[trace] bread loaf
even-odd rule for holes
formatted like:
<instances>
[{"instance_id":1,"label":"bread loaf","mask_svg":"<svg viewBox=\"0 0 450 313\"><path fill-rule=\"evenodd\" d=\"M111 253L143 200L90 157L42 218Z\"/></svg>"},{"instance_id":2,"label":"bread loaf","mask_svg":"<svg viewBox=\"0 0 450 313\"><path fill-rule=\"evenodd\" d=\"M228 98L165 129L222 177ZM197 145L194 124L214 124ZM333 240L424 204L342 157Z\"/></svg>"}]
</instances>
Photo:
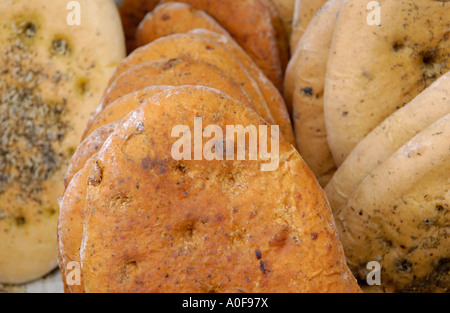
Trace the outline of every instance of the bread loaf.
<instances>
[{"instance_id":1,"label":"bread loaf","mask_svg":"<svg viewBox=\"0 0 450 313\"><path fill-rule=\"evenodd\" d=\"M117 10L113 0L79 0L75 6L68 6L66 1L36 1L19 0L15 1L3 1L0 5L0 77L0 234L0 283L23 283L39 278L57 266L56 229L58 210L57 199L62 196L64 187L62 183L69 160L80 141L86 122L100 100L110 76L125 54L123 34Z\"/></svg>"},{"instance_id":2,"label":"bread loaf","mask_svg":"<svg viewBox=\"0 0 450 313\"><path fill-rule=\"evenodd\" d=\"M262 158L255 161L176 161L171 154L171 148L177 138L170 137L172 126L187 125L193 129L194 118L202 117L204 125L251 125L262 126L267 125L252 110L218 91L207 87L183 86L161 93L151 98L126 117L94 159L87 182L81 182L75 187L87 191L80 257L83 264L84 292L337 292L358 292L359 288L347 268L340 243L335 232L333 218L325 197L314 177L293 147L280 140L280 162L278 170L271 172L261 172ZM71 220L67 222L63 229L70 228Z\"/></svg>"}]
</instances>

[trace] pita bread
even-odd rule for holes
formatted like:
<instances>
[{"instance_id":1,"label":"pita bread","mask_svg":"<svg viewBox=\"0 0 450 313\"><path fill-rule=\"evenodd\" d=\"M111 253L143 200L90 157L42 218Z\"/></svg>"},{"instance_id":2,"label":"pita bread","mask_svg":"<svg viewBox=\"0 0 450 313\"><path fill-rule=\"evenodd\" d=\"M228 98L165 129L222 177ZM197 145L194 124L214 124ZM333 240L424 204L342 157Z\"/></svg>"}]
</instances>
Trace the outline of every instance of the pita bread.
<instances>
[{"instance_id":1,"label":"pita bread","mask_svg":"<svg viewBox=\"0 0 450 313\"><path fill-rule=\"evenodd\" d=\"M260 115L271 124L275 124L273 117L256 83L243 66L232 54L220 45L203 37L193 34L176 34L161 38L143 47L136 49L129 57L125 59L117 69L111 80L111 83L122 73L134 66L148 61L186 57L207 63L215 66L226 73L238 83L247 94Z\"/></svg>"},{"instance_id":2,"label":"pita bread","mask_svg":"<svg viewBox=\"0 0 450 313\"><path fill-rule=\"evenodd\" d=\"M76 173L65 192L63 199L61 201L59 218L58 223L58 239L59 253L58 260L66 293L84 293L84 276L80 273L80 284L68 285L66 280L70 272L67 266L72 262L76 262L81 265L80 248L82 239L83 223L85 208L86 188L77 188L77 186L84 184L88 181L90 169L95 165L96 157L96 153L92 157L88 159L79 172Z\"/></svg>"},{"instance_id":3,"label":"pita bread","mask_svg":"<svg viewBox=\"0 0 450 313\"><path fill-rule=\"evenodd\" d=\"M373 170L369 176L359 185L343 208L335 212L341 240L344 246L349 266L362 279L367 276L366 264L371 261L380 262L383 284L389 291L406 292L448 292L450 287L448 271L450 248L449 224L447 215L450 207L449 199L450 177L450 113L430 126L407 143L384 162Z\"/></svg>"},{"instance_id":4,"label":"pita bread","mask_svg":"<svg viewBox=\"0 0 450 313\"><path fill-rule=\"evenodd\" d=\"M280 169L273 172L260 172L261 161L175 161L170 154L171 146L176 139L169 137L172 125L186 124L192 126L195 117L201 116L205 125L266 125L253 111L214 89L184 86L155 96L128 116L103 146L91 171L87 184L80 184L78 188L87 188L86 211L80 252L86 292L235 292L288 292L293 291L318 292L358 292L359 288L347 268L341 247L334 231L333 218L325 197L314 177L294 148L280 140ZM289 191L281 186L280 181L289 186Z\"/></svg>"},{"instance_id":5,"label":"pita bread","mask_svg":"<svg viewBox=\"0 0 450 313\"><path fill-rule=\"evenodd\" d=\"M295 143L292 125L289 114L282 96L274 86L266 77L262 71L245 52L233 39L228 36L219 34L205 29L194 29L186 28L185 31L191 34L199 36L207 40L210 40L219 45L233 55L241 64L255 81L259 88L261 93L265 100L275 121L280 127L281 132L286 140L291 144ZM163 37L173 33L171 24L167 22L164 27L164 31L158 32ZM179 26L174 26L179 30Z\"/></svg>"},{"instance_id":6,"label":"pita bread","mask_svg":"<svg viewBox=\"0 0 450 313\"><path fill-rule=\"evenodd\" d=\"M286 32L288 38L292 37L291 36L292 30L293 17L295 6L295 0L273 0L273 2L277 9L283 22Z\"/></svg>"},{"instance_id":7,"label":"pita bread","mask_svg":"<svg viewBox=\"0 0 450 313\"><path fill-rule=\"evenodd\" d=\"M214 65L187 57L174 58L162 60L148 61L134 66L117 77L105 94L101 104L101 108L106 108L113 102L125 94L136 91L148 86L157 85L171 85L175 86L184 85L199 85L216 88L236 99L253 108L254 105L240 85L231 77L226 73ZM265 108L258 108L259 112L266 114Z\"/></svg>"},{"instance_id":8,"label":"pita bread","mask_svg":"<svg viewBox=\"0 0 450 313\"><path fill-rule=\"evenodd\" d=\"M367 1L359 0L348 0L342 9L337 25L328 65L325 96L325 114L329 145L336 163L339 167L357 144L386 118L394 112L411 101L422 91L449 70L450 42L449 29L450 4L445 2L420 0L409 1L403 0L386 0L378 1L381 5L381 26L369 25L367 20L370 13L367 9Z\"/></svg>"},{"instance_id":9,"label":"pita bread","mask_svg":"<svg viewBox=\"0 0 450 313\"><path fill-rule=\"evenodd\" d=\"M88 159L94 154L99 151L102 146L104 142L112 133L115 129L118 123L112 123L114 124L105 125L99 128L93 132L85 139L81 142L72 158L71 158L68 169L65 176L64 183L66 189L75 175L80 171Z\"/></svg>"},{"instance_id":10,"label":"pita bread","mask_svg":"<svg viewBox=\"0 0 450 313\"><path fill-rule=\"evenodd\" d=\"M290 62L287 72L285 83L286 100L289 101L289 93L293 101L294 111L293 116L297 146L300 153L315 174L322 186L326 186L336 170L336 166L328 146L324 115L323 97L329 52L338 15L344 0L329 0L313 19L307 29L299 43L296 52Z\"/></svg>"},{"instance_id":11,"label":"pita bread","mask_svg":"<svg viewBox=\"0 0 450 313\"><path fill-rule=\"evenodd\" d=\"M450 73L447 73L408 104L394 113L382 123L363 140L357 146L338 170L330 182L325 189L333 211L337 212L344 206L353 192L362 182L377 166L385 161L401 147L419 133L450 112Z\"/></svg>"},{"instance_id":12,"label":"pita bread","mask_svg":"<svg viewBox=\"0 0 450 313\"><path fill-rule=\"evenodd\" d=\"M18 0L14 1L2 1L0 5L0 62L2 70L0 74L0 123L2 130L0 136L0 231L2 235L0 242L0 283L24 283L39 278L57 266L56 229L58 210L57 200L63 193L62 181L70 158L79 142L86 122L98 103L109 79L115 68L125 55L125 48L122 29L116 6L112 0L78 0L79 7L75 6L69 10L65 1L51 2ZM81 17L81 25L70 25L77 22L77 12Z\"/></svg>"},{"instance_id":13,"label":"pita bread","mask_svg":"<svg viewBox=\"0 0 450 313\"><path fill-rule=\"evenodd\" d=\"M266 77L263 73L247 54L243 51L235 41L225 36L202 29L191 30L191 33L205 37L217 43L234 55L245 68L258 85L261 92L268 105L276 124L280 126L280 130L285 140L294 145L295 142L291 120L284 100L280 93L270 81Z\"/></svg>"}]
</instances>

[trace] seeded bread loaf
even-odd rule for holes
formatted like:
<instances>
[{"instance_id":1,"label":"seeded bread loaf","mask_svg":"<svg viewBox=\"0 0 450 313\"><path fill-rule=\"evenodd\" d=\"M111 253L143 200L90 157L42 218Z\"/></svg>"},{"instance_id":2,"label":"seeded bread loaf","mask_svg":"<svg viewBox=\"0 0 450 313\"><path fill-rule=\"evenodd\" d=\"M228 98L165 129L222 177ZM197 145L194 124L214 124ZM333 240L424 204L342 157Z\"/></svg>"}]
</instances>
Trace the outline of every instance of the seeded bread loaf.
<instances>
[{"instance_id":1,"label":"seeded bread loaf","mask_svg":"<svg viewBox=\"0 0 450 313\"><path fill-rule=\"evenodd\" d=\"M91 113L95 110L111 74L125 55L123 33L115 3L111 0L79 0L75 6L69 8L64 0L51 2L18 0L0 2L0 101L0 282L13 283L23 283L40 277L56 267L56 225L58 213L57 199L62 196L64 187L61 183L69 160L81 139L82 132Z\"/></svg>"}]
</instances>

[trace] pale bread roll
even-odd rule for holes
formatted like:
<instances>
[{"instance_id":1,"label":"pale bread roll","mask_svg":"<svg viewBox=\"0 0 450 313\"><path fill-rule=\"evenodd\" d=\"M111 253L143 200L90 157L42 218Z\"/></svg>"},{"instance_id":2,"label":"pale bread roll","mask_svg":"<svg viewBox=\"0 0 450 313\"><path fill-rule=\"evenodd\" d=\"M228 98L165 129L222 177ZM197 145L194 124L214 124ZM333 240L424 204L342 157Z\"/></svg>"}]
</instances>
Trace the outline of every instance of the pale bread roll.
<instances>
[{"instance_id":1,"label":"pale bread roll","mask_svg":"<svg viewBox=\"0 0 450 313\"><path fill-rule=\"evenodd\" d=\"M392 113L408 103L433 82L449 70L450 46L450 6L448 2L421 0L381 0L381 26L369 25L371 11L367 9L367 0L347 0L343 8L337 24L328 66L325 95L325 114L329 145L336 163L340 166L356 145L371 131Z\"/></svg>"},{"instance_id":2,"label":"pale bread roll","mask_svg":"<svg viewBox=\"0 0 450 313\"><path fill-rule=\"evenodd\" d=\"M363 140L358 145L352 152L333 177L325 189L332 208L336 212L345 204L352 193L355 189L372 171L377 166L390 157L393 153L419 133L442 117L450 113L450 73L447 73L437 81L416 97L413 101L393 114L382 123Z\"/></svg>"},{"instance_id":3,"label":"pale bread roll","mask_svg":"<svg viewBox=\"0 0 450 313\"><path fill-rule=\"evenodd\" d=\"M109 78L125 55L124 38L119 16L113 0L78 0L79 6L68 6L68 1L35 1L19 0L0 2L0 70L0 126L2 130L0 134L0 234L0 283L23 283L39 278L56 267L56 225L58 213L58 197L62 196L64 188L62 184L68 161L80 140L85 124L101 98ZM78 15L80 19L80 25L76 25Z\"/></svg>"},{"instance_id":4,"label":"pale bread roll","mask_svg":"<svg viewBox=\"0 0 450 313\"><path fill-rule=\"evenodd\" d=\"M344 0L329 0L313 19L299 43L296 51L289 64L285 81L285 88L286 100L289 101L289 93L293 104L293 116L297 147L300 153L317 177L321 185L325 186L334 174L336 167L328 145L324 116L324 110L323 97L328 58L337 18Z\"/></svg>"},{"instance_id":5,"label":"pale bread roll","mask_svg":"<svg viewBox=\"0 0 450 313\"><path fill-rule=\"evenodd\" d=\"M293 107L293 100L296 83L296 76L299 72L298 68L302 58L307 58L303 54L310 52L310 57L319 59L322 58L320 62L317 61L318 65L325 66L328 60L328 56L336 24L338 14L341 8L337 9L338 5L333 3L337 1L328 1L317 13L312 19L298 43L292 54L290 61L286 70L283 90L285 100L289 107ZM318 72L312 67L308 70L314 73ZM300 44L304 36L309 37L303 40L303 44ZM341 0L339 6L341 6L344 0ZM319 53L321 56L315 56L315 53ZM309 73L305 73L305 75L313 75Z\"/></svg>"},{"instance_id":6,"label":"pale bread roll","mask_svg":"<svg viewBox=\"0 0 450 313\"><path fill-rule=\"evenodd\" d=\"M416 136L380 165L359 185L343 208L335 213L336 220L349 265L355 274L364 280L368 272L366 268L368 262L375 261L380 263L382 282L387 291L408 292L448 292L450 288L450 277L448 272L450 249L450 225L448 217L450 210L449 192L450 184L450 113Z\"/></svg>"}]
</instances>

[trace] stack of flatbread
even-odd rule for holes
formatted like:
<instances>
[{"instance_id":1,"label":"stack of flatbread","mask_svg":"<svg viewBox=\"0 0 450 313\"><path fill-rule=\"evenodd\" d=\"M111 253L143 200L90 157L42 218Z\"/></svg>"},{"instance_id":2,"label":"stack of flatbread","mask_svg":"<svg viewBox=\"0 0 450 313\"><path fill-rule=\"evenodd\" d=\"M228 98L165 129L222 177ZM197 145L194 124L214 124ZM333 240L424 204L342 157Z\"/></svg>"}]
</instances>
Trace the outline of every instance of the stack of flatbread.
<instances>
[{"instance_id":1,"label":"stack of flatbread","mask_svg":"<svg viewBox=\"0 0 450 313\"><path fill-rule=\"evenodd\" d=\"M293 146L294 136L285 104L277 89L250 55L237 44L226 23L220 23L205 11L194 6L202 1L185 1L193 4L164 2L147 15L137 29L136 41L140 46L119 65L96 112L88 123L83 140L72 159L65 179L66 191L61 202L58 232L59 240L59 262L67 292L360 292L359 288L347 265L332 213L325 195L313 174ZM79 264L80 280L73 279L74 264ZM261 23L266 24L274 18L260 15ZM219 8L227 1L216 2ZM251 32L257 34L258 23ZM241 150L243 158L237 157Z\"/></svg>"},{"instance_id":2,"label":"stack of flatbread","mask_svg":"<svg viewBox=\"0 0 450 313\"><path fill-rule=\"evenodd\" d=\"M306 28L302 25L293 34L291 42L299 41L293 49L293 55L288 67L285 82L285 99L292 104L296 139L299 151L324 187L337 221L339 231L350 267L362 281L369 271L366 267L369 262L375 261L381 264L382 283L385 291L403 291L448 292L450 288L450 222L449 218L450 150L450 3L443 1L405 0L384 0L370 3L360 0L329 0L319 10L307 1L298 0L296 14L305 20L308 12L317 12ZM301 33L301 39L295 38L297 32Z\"/></svg>"}]
</instances>

